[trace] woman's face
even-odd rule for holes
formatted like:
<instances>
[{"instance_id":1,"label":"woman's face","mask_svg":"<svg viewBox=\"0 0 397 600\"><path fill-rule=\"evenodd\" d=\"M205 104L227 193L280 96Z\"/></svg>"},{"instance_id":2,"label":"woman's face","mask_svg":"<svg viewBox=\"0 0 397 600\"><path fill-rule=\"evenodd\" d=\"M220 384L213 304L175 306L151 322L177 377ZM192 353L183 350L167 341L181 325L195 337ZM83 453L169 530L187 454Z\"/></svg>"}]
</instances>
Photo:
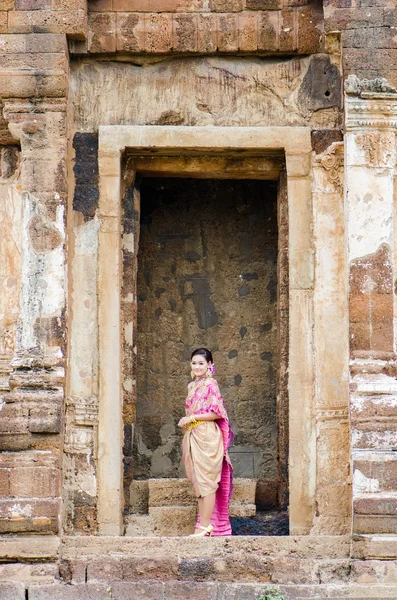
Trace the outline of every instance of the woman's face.
<instances>
[{"instance_id":1,"label":"woman's face","mask_svg":"<svg viewBox=\"0 0 397 600\"><path fill-rule=\"evenodd\" d=\"M198 355L194 355L191 361L191 367L193 372L196 377L200 377L205 375L208 368L211 363L212 362L207 362L204 356Z\"/></svg>"}]
</instances>

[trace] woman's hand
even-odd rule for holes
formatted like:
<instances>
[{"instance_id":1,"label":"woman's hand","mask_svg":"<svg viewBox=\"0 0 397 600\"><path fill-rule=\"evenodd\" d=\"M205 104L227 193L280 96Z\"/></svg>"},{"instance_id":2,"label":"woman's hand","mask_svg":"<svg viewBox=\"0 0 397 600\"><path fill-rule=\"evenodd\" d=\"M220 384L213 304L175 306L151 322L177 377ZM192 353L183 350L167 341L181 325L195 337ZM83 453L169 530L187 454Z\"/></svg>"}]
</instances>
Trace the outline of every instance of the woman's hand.
<instances>
[{"instance_id":1,"label":"woman's hand","mask_svg":"<svg viewBox=\"0 0 397 600\"><path fill-rule=\"evenodd\" d=\"M182 417L178 423L178 426L182 428L185 428L187 424L191 422L191 421L190 417L184 416L186 417Z\"/></svg>"}]
</instances>

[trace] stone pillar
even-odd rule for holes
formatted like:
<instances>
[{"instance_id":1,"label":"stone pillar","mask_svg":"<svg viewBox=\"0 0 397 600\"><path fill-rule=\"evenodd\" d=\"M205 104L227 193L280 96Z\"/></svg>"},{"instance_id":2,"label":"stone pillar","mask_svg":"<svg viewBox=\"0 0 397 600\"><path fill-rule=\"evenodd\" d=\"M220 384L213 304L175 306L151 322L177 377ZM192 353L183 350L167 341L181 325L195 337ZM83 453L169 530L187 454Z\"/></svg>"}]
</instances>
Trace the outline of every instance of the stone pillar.
<instances>
[{"instance_id":1,"label":"stone pillar","mask_svg":"<svg viewBox=\"0 0 397 600\"><path fill-rule=\"evenodd\" d=\"M290 530L292 535L304 535L311 531L315 510L316 460L316 443L315 416L313 410L314 393L313 328L314 250L312 240L312 196L310 174L310 153L303 148L301 153L286 153L289 223L289 404L289 472Z\"/></svg>"},{"instance_id":2,"label":"stone pillar","mask_svg":"<svg viewBox=\"0 0 397 600\"><path fill-rule=\"evenodd\" d=\"M349 531L351 523L350 438L348 411L348 381L349 373L347 251L343 180L344 154L344 142L334 142L322 153L314 154L313 169L313 233L315 248L314 328L314 349L316 400L315 405L317 449L316 514L312 534L343 534Z\"/></svg>"},{"instance_id":3,"label":"stone pillar","mask_svg":"<svg viewBox=\"0 0 397 600\"><path fill-rule=\"evenodd\" d=\"M99 370L98 461L98 514L99 532L103 535L122 535L123 494L123 459L122 455L123 435L123 427L121 393L121 373L122 353L120 299L121 285L121 150L108 151L100 145L98 154L100 199L99 206L98 287Z\"/></svg>"},{"instance_id":4,"label":"stone pillar","mask_svg":"<svg viewBox=\"0 0 397 600\"><path fill-rule=\"evenodd\" d=\"M350 302L351 397L350 402L352 430L353 490L353 528L356 533L397 533L396 501L396 488L397 458L395 454L395 409L397 398L395 351L396 346L394 285L395 275L395 188L394 184L396 161L397 91L389 87L384 79L359 81L357 77L351 75L346 83L346 175L350 288Z\"/></svg>"}]
</instances>

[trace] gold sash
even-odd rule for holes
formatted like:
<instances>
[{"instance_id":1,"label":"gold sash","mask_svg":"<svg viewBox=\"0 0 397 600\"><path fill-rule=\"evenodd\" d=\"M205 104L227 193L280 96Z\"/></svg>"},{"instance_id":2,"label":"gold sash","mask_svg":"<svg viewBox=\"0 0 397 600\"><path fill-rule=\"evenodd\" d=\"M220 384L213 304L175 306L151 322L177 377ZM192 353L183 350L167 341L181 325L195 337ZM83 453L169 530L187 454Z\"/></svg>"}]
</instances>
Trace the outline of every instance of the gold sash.
<instances>
[{"instance_id":1,"label":"gold sash","mask_svg":"<svg viewBox=\"0 0 397 600\"><path fill-rule=\"evenodd\" d=\"M185 428L187 432L193 429L201 424L207 422L203 420L199 420L197 421L188 423Z\"/></svg>"}]
</instances>

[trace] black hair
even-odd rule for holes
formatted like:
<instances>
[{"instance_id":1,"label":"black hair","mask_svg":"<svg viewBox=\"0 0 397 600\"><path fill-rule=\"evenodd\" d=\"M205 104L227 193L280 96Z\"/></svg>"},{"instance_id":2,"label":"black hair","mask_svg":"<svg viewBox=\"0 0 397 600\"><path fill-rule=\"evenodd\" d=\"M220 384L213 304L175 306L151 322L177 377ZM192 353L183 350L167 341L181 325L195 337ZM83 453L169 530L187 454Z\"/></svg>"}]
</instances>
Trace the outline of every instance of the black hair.
<instances>
[{"instance_id":1,"label":"black hair","mask_svg":"<svg viewBox=\"0 0 397 600\"><path fill-rule=\"evenodd\" d=\"M194 350L191 355L191 360L192 360L194 356L199 355L199 356L203 356L207 362L209 362L213 363L213 359L211 351L205 348L199 348L195 350Z\"/></svg>"}]
</instances>

